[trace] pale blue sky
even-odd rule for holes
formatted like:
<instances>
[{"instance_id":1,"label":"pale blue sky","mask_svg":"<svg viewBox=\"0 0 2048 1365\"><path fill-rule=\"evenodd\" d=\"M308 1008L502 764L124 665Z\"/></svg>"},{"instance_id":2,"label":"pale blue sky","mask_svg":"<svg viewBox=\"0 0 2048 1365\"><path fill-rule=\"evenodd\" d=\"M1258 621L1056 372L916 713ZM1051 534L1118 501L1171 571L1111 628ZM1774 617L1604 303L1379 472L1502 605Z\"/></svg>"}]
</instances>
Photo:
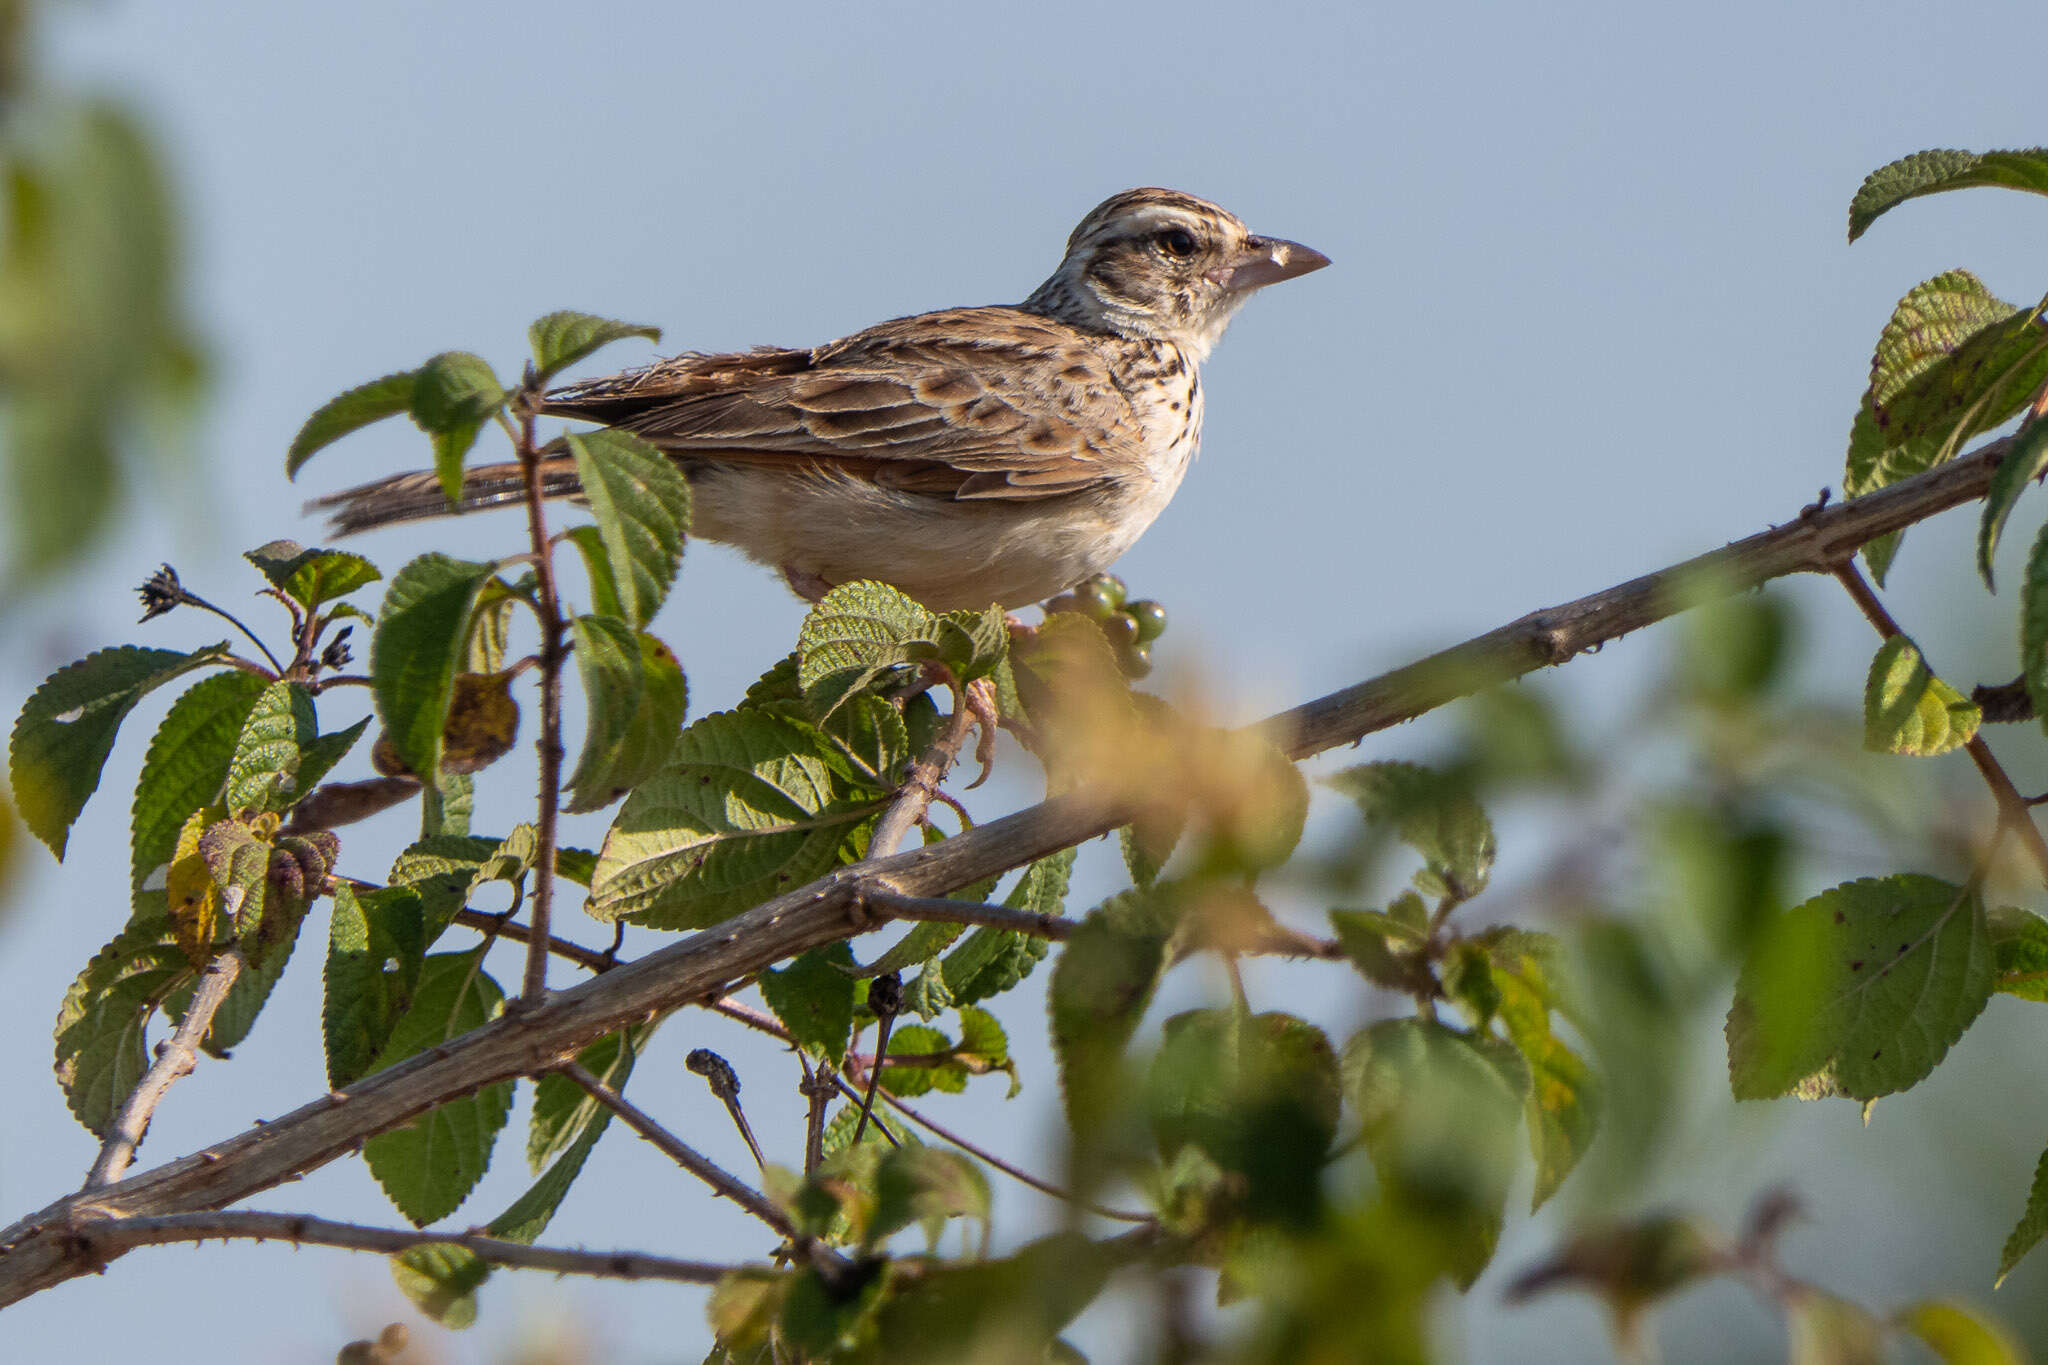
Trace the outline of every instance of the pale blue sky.
<instances>
[{"instance_id":1,"label":"pale blue sky","mask_svg":"<svg viewBox=\"0 0 2048 1365\"><path fill-rule=\"evenodd\" d=\"M421 441L395 423L325 453L290 487L280 457L303 414L339 389L456 346L515 367L529 318L565 306L662 324L670 349L816 343L896 313L1021 298L1052 267L1072 223L1109 192L1148 182L1189 189L1332 256L1332 268L1255 300L1209 364L1205 453L1173 506L1122 565L1137 591L1168 600L1167 673L1196 673L1243 715L1326 691L1435 647L1785 519L1838 475L1873 336L1906 287L1961 264L2016 301L2038 297L2048 201L1988 192L1913 204L1847 247L1845 203L1867 170L1913 149L2048 143L2032 59L2048 47L2048 12L2036 3L1617 5L1116 5L256 4L96 4L65 12L51 36L61 70L129 97L163 129L191 217L195 302L220 356L219 394L199 438L213 500L151 496L77 595L27 614L1 667L10 708L48 669L102 642L198 643L198 622L134 626L131 587L165 557L216 600L254 586L232 555L279 533L314 539L301 498L422 461ZM100 1354L172 1361L230 1358L313 1361L403 1310L379 1260L336 1253L210 1247L146 1252L10 1311L0 1329L23 1358L55 1356L84 1328ZM47 1076L47 1029L64 982L124 916L125 790L159 706L138 716L73 840L73 866L37 872L0 932L0 1020L14 1039L0 1124L0 1222L75 1185L93 1154ZM1794 1244L1831 1285L1878 1301L1931 1282L1986 1294L1996 1249L1944 1222L1939 1181L1860 1207L1821 1147L1862 1143L1932 1168L1937 1148L1905 1120L1867 1139L1846 1112L1757 1119L1756 1140L1700 1199L1721 1211L1788 1175L1818 1196L1819 1215ZM256 1036L231 1065L209 1064L171 1095L143 1156L162 1161L309 1094L319 1009L317 924ZM716 547L692 547L680 596L657 625L690 670L696 714L725 705L790 641L802 611L772 577ZM743 1257L768 1246L641 1146L614 1135L548 1240ZM501 1277L485 1290L485 1325L446 1349L469 1360L539 1316L571 1310L629 1361L697 1361L704 1347L698 1293ZM1962 654L1997 613L1969 583L1964 531L1910 542L1902 607L1931 655ZM1582 1302L1502 1311L1492 1275L1452 1316L1475 1359L1582 1360L1596 1319ZM689 1045L734 1040L675 1020L641 1098L729 1160L739 1149L676 1062ZM1050 1070L1034 1043L1027 1099L959 1105L961 1122L1023 1157L1049 1129ZM1645 682L1656 640L1623 643L1556 680L1583 696L1589 731ZM342 1163L253 1204L392 1222L360 1164ZM1851 697L1870 653L1859 622L1827 595L1808 595L1823 626L1815 683ZM780 1063L739 1050L758 1127L786 1131ZM2039 1067L1990 1107L2020 1131L2048 1134ZM513 1132L465 1218L487 1219L523 1186ZM1765 1319L1732 1295L1706 1301L1733 1324L1716 1349L1769 1350ZM438 538L456 552L503 553L515 528L483 518ZM406 836L400 816L351 837L346 856L376 867ZM1015 757L979 811L1024 798L1026 763ZM1035 1196L1005 1193L1004 1214L1020 1236L1047 1213ZM1503 1256L1528 1256L1556 1227L1515 1220ZM393 568L417 542L389 532L361 546ZM1040 1031L1027 990L999 1011L1026 1038ZM2034 1149L2001 1154L2015 1212ZM1428 729L1375 739L1369 755L1418 752ZM478 826L520 819L521 780ZM1116 1322L1100 1318L1083 1335L1115 1361Z\"/></svg>"}]
</instances>

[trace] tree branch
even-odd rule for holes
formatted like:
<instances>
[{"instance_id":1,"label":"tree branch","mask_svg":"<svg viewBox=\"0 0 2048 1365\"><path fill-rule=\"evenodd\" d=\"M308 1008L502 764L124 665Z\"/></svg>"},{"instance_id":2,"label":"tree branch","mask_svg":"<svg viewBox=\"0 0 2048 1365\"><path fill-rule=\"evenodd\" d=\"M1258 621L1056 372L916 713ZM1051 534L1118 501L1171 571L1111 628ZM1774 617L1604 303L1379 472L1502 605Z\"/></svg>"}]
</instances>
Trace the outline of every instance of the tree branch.
<instances>
[{"instance_id":1,"label":"tree branch","mask_svg":"<svg viewBox=\"0 0 2048 1365\"><path fill-rule=\"evenodd\" d=\"M191 1213L129 1219L84 1216L69 1229L80 1256L109 1260L137 1247L221 1239L283 1240L295 1243L392 1254L423 1246L457 1245L493 1264L567 1274L712 1284L738 1269L756 1269L773 1274L772 1266L749 1267L683 1260L624 1251L602 1252L533 1246L476 1233L377 1228L297 1214L245 1211Z\"/></svg>"},{"instance_id":2,"label":"tree branch","mask_svg":"<svg viewBox=\"0 0 2048 1365\"><path fill-rule=\"evenodd\" d=\"M734 983L794 954L874 928L859 899L874 890L919 896L941 895L1110 831L1134 817L1122 794L1085 788L976 827L934 845L842 868L736 916L357 1082L345 1094L324 1096L255 1130L245 1130L202 1151L84 1195L68 1196L0 1231L0 1306L100 1267L98 1259L75 1254L66 1229L85 1202L128 1218L217 1207L251 1196L356 1150L365 1139L492 1081L542 1073L604 1034L688 1004L719 998ZM1860 544L1981 496L2010 442L2004 441L1849 503L1807 509L1788 523L1671 568L1523 618L1420 662L1273 716L1257 727L1291 757L1304 758L1405 721L1467 693L1517 677L1674 614L1710 591L1729 594L1796 572L1828 572Z\"/></svg>"},{"instance_id":3,"label":"tree branch","mask_svg":"<svg viewBox=\"0 0 2048 1365\"><path fill-rule=\"evenodd\" d=\"M154 1062L132 1090L116 1118L85 1181L84 1190L91 1191L117 1180L129 1165L146 1132L154 1111L172 1084L194 1070L199 1045L245 962L240 947L214 956L202 974L184 1016L174 1033L158 1047Z\"/></svg>"}]
</instances>

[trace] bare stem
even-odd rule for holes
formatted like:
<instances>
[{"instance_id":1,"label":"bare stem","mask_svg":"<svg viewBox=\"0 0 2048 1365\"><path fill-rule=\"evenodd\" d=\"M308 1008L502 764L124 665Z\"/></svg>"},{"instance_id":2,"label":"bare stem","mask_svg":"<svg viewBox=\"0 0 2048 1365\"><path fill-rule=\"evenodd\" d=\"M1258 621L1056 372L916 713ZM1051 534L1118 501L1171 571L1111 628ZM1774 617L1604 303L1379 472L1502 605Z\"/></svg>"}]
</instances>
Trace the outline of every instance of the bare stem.
<instances>
[{"instance_id":1,"label":"bare stem","mask_svg":"<svg viewBox=\"0 0 2048 1365\"><path fill-rule=\"evenodd\" d=\"M557 830L564 749L561 733L562 671L567 652L564 638L566 627L557 590L550 539L546 530L544 493L533 411L522 404L516 446L524 480L541 639L538 654L540 711L537 747L540 767L536 838L536 876L530 911L531 922L521 999L528 1008L539 1004L545 994L556 864Z\"/></svg>"},{"instance_id":2,"label":"bare stem","mask_svg":"<svg viewBox=\"0 0 2048 1365\"><path fill-rule=\"evenodd\" d=\"M937 792L938 785L957 760L974 718L962 689L956 689L954 708L946 730L910 768L899 794L876 825L869 844L870 856L884 857L895 852L908 834L923 818Z\"/></svg>"},{"instance_id":3,"label":"bare stem","mask_svg":"<svg viewBox=\"0 0 2048 1365\"><path fill-rule=\"evenodd\" d=\"M452 922L531 945L536 937L531 926L498 913L465 908L456 911ZM545 940L547 951L588 970L601 973L617 965L614 957L559 937L549 936Z\"/></svg>"},{"instance_id":4,"label":"bare stem","mask_svg":"<svg viewBox=\"0 0 2048 1365\"><path fill-rule=\"evenodd\" d=\"M423 1246L460 1245L486 1262L505 1266L602 1277L715 1284L735 1270L754 1269L773 1274L772 1268L689 1261L625 1251L604 1252L532 1246L479 1233L378 1228L297 1214L254 1211L213 1211L128 1219L81 1217L71 1228L80 1254L106 1259L140 1246L232 1239L271 1240L391 1254Z\"/></svg>"},{"instance_id":5,"label":"bare stem","mask_svg":"<svg viewBox=\"0 0 2048 1365\"><path fill-rule=\"evenodd\" d=\"M172 1084L195 1069L198 1046L245 963L240 948L234 948L213 958L202 974L184 1016L172 1036L159 1045L154 1062L132 1090L116 1118L84 1183L86 1191L115 1182L129 1165L148 1128L151 1117Z\"/></svg>"},{"instance_id":6,"label":"bare stem","mask_svg":"<svg viewBox=\"0 0 2048 1365\"><path fill-rule=\"evenodd\" d=\"M2048 879L2048 842L2032 818L2029 800L2020 794L1989 748L1981 733L1968 740L1965 749L1996 801L2001 828L2017 834L2044 879ZM1832 571L1882 639L1905 634L1850 558L1844 557Z\"/></svg>"}]
</instances>

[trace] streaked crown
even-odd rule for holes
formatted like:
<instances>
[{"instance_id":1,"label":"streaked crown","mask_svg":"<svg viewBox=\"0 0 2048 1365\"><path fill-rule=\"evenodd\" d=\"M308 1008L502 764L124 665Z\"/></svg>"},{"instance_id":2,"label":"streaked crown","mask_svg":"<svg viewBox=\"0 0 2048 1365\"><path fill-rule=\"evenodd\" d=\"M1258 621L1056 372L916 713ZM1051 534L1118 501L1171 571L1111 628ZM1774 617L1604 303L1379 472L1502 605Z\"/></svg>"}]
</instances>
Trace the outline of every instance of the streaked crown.
<instances>
[{"instance_id":1,"label":"streaked crown","mask_svg":"<svg viewBox=\"0 0 2048 1365\"><path fill-rule=\"evenodd\" d=\"M1235 215L1208 201L1172 189L1145 187L1114 195L1091 211L1071 234L1061 266L1022 306L1077 326L1128 337L1165 340L1205 358L1238 308L1259 287L1322 267L1328 258L1299 244L1255 235Z\"/></svg>"}]
</instances>

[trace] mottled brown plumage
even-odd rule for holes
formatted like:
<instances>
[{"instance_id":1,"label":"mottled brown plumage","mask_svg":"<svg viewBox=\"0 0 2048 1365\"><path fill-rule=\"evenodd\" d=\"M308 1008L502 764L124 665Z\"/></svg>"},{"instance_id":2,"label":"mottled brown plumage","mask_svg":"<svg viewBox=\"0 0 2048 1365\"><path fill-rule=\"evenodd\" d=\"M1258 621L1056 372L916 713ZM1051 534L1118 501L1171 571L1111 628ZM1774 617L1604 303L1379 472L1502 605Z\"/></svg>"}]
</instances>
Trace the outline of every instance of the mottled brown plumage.
<instances>
[{"instance_id":1,"label":"mottled brown plumage","mask_svg":"<svg viewBox=\"0 0 2048 1365\"><path fill-rule=\"evenodd\" d=\"M855 577L888 580L936 609L1027 604L1068 588L1121 555L1170 499L1198 446L1203 405L1197 369L1244 298L1263 285L1321 268L1327 259L1294 243L1254 236L1222 208L1173 190L1139 189L1106 200L1075 229L1058 271L1020 306L953 309L896 319L811 350L768 348L733 354L690 354L550 393L544 412L632 430L674 456L693 484L696 535L733 544L780 571L807 598ZM448 511L431 475L404 475L329 497L338 530L350 531ZM463 511L520 497L516 466L474 468L465 479ZM574 470L561 458L546 467L550 494L574 494Z\"/></svg>"}]
</instances>

